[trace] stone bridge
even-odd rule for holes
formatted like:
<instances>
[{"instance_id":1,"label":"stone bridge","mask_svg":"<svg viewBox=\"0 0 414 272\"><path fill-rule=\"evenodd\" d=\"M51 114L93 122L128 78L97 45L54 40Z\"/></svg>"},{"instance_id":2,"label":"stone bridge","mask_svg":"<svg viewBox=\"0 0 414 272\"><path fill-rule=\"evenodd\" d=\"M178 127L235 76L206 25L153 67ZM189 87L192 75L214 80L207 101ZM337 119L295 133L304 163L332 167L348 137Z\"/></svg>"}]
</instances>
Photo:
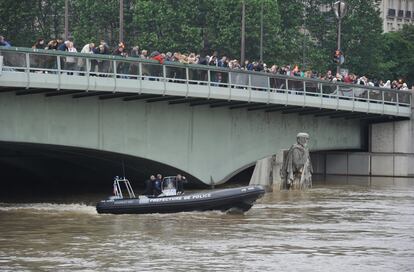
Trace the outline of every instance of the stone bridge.
<instances>
[{"instance_id":1,"label":"stone bridge","mask_svg":"<svg viewBox=\"0 0 414 272\"><path fill-rule=\"evenodd\" d=\"M263 73L229 70L216 67L170 63L160 64L152 61L117 57L15 48L8 49L0 48L2 66L0 78L0 141L7 144L20 143L75 148L108 152L130 156L138 162L148 160L175 168L206 184L217 184L222 183L260 159L275 154L293 143L298 132L305 131L311 135L311 147L313 151L334 150L360 150L367 146L367 124L395 120L410 119L412 98L411 93L349 84L334 84L323 81Z\"/></svg>"}]
</instances>

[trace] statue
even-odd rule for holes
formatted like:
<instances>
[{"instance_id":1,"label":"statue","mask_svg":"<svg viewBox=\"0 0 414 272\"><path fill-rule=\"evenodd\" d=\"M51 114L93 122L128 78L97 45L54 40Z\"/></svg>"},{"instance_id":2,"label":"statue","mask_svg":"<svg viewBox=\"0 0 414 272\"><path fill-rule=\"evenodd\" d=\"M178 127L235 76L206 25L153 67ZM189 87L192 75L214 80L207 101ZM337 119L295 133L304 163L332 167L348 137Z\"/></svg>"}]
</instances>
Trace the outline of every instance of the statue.
<instances>
[{"instance_id":1,"label":"statue","mask_svg":"<svg viewBox=\"0 0 414 272\"><path fill-rule=\"evenodd\" d=\"M307 147L307 144L309 140L309 135L306 133L298 133L297 136L297 143L291 146L283 162L283 165L280 173L284 189L306 189L312 187L312 174L313 170L310 159L309 151Z\"/></svg>"}]
</instances>

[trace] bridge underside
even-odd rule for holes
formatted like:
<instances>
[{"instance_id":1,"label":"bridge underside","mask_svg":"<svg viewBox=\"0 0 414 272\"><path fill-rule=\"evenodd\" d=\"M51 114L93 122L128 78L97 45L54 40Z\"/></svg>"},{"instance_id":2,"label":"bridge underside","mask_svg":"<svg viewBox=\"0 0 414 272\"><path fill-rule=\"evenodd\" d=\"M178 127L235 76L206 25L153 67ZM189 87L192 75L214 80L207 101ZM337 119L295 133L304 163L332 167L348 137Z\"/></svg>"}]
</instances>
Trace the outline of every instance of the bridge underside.
<instances>
[{"instance_id":1,"label":"bridge underside","mask_svg":"<svg viewBox=\"0 0 414 272\"><path fill-rule=\"evenodd\" d=\"M178 169L207 184L224 182L259 159L276 153L281 149L288 148L295 140L295 135L301 131L309 132L312 138L310 145L313 150L361 149L365 136L364 123L387 121L394 117L362 113L344 112L325 109L243 102L144 94L91 92L68 90L3 88L0 93L0 140L4 141L84 148L99 151L116 153L142 159L141 174L157 173L156 167L166 167L174 172ZM112 156L105 163L111 164L116 171L106 172L107 166L101 165L106 179L119 174L120 162ZM144 160L160 162L151 168ZM74 169L80 164L74 164Z\"/></svg>"},{"instance_id":2,"label":"bridge underside","mask_svg":"<svg viewBox=\"0 0 414 272\"><path fill-rule=\"evenodd\" d=\"M112 189L112 178L116 176L123 176L123 172L127 176L136 192L141 192L144 188L144 181L152 174L174 175L180 173L187 175L192 182L191 187L204 186L190 175L170 166L153 161L121 154L88 149L52 145L6 142L0 142L0 170L2 177L3 189L0 193L2 197L12 194L14 198L18 194L34 193L40 196L51 193L55 195L66 195L72 193L103 193L110 194Z\"/></svg>"},{"instance_id":3,"label":"bridge underside","mask_svg":"<svg viewBox=\"0 0 414 272\"><path fill-rule=\"evenodd\" d=\"M127 93L119 92L109 93L105 91L61 90L45 88L32 88L10 87L0 87L0 93L4 93L11 92L16 94L16 96L23 96L39 94L49 98L63 96L69 97L76 99L95 97L100 100L104 100L119 99L126 102L131 101L142 101L146 103L166 102L170 105L184 104L191 107L208 106L211 108L226 108L232 110L237 110L241 109L250 112L254 111L273 112L279 112L283 114L289 114L296 113L301 116L306 115L311 115L315 117L329 117L333 119L358 120L365 120L369 122L381 122L405 120L410 119L406 117L360 112L354 112L324 108L318 108L302 106L280 105L254 102L236 101L231 101L220 99L213 99L194 97L173 96L169 95L139 93Z\"/></svg>"}]
</instances>

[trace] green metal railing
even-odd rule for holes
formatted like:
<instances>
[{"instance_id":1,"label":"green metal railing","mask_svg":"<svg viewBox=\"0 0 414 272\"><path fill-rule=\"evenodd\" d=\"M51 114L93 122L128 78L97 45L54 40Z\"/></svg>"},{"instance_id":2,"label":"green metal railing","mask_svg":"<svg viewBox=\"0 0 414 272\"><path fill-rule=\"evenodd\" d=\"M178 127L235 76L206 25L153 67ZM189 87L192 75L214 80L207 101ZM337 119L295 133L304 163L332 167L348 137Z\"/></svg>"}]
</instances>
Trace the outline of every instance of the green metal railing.
<instances>
[{"instance_id":1,"label":"green metal railing","mask_svg":"<svg viewBox=\"0 0 414 272\"><path fill-rule=\"evenodd\" d=\"M117 56L93 54L71 53L61 51L43 50L16 47L12 48L0 47L0 54L3 58L3 71L34 73L67 74L79 76L91 76L108 77L134 80L153 80L176 83L215 86L234 89L245 89L251 91L264 91L277 93L302 95L316 97L314 96L336 99L342 99L394 105L411 108L412 98L411 92L380 88L360 85L328 82L322 80L288 76L269 73L227 69L214 66L185 64L174 62L166 62L162 64L152 60L129 57L125 58Z\"/></svg>"}]
</instances>

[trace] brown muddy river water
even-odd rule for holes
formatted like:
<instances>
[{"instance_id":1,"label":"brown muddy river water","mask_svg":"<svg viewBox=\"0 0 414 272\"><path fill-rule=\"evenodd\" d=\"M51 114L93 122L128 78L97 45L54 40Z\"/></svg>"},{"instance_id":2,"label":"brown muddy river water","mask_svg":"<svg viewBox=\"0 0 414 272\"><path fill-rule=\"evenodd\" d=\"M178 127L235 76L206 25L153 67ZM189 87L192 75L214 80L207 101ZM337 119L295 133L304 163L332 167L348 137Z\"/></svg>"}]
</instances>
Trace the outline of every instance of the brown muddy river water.
<instances>
[{"instance_id":1,"label":"brown muddy river water","mask_svg":"<svg viewBox=\"0 0 414 272\"><path fill-rule=\"evenodd\" d=\"M68 205L68 200L46 203L15 204L1 202L0 207L0 271L336 271L414 271L414 180L401 185L394 186L320 185L306 192L287 192L269 193L244 215L215 212L204 212L144 215L98 215L90 200L77 200Z\"/></svg>"}]
</instances>

